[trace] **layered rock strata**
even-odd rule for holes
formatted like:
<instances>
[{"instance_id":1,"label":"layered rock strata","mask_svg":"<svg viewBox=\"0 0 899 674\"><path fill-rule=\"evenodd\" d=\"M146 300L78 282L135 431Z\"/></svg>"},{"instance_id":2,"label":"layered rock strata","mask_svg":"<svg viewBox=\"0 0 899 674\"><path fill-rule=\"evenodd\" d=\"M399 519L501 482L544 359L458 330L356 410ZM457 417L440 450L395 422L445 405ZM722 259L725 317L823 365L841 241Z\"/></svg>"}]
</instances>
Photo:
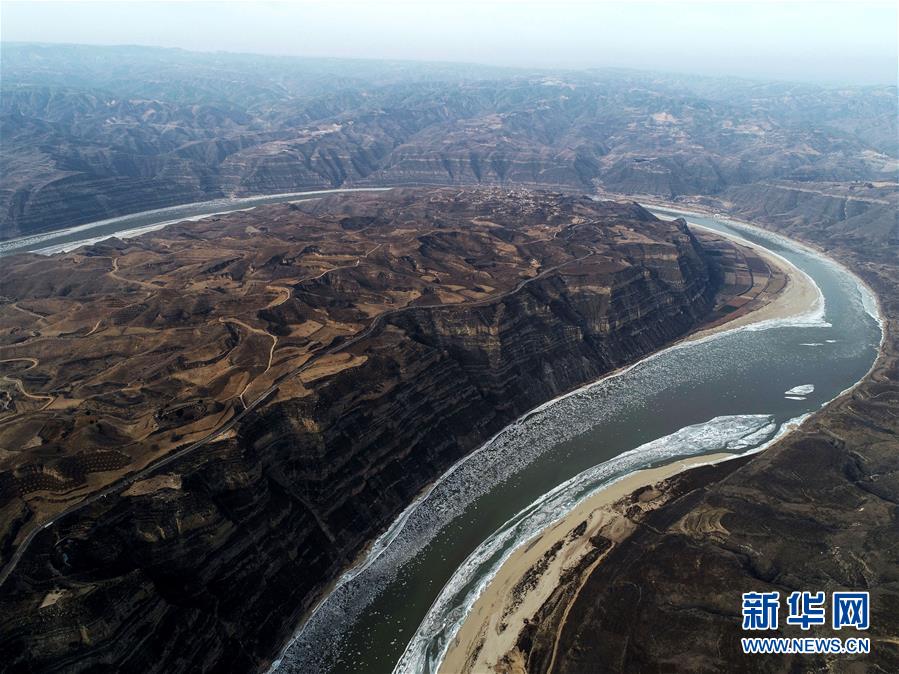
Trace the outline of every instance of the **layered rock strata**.
<instances>
[{"instance_id":1,"label":"layered rock strata","mask_svg":"<svg viewBox=\"0 0 899 674\"><path fill-rule=\"evenodd\" d=\"M327 199L303 208L274 207L175 228L131 242L94 247L50 259L24 256L4 273L16 305L44 317L29 327L39 333L55 323L44 295L58 297L50 266L84 265L84 277L67 277L73 301L85 306L114 290L109 277L138 284L138 311L115 314L118 324L138 328L184 364L193 352L165 330L173 320L201 339L203 326L219 326L223 311L240 323L224 342L233 354L257 330L275 339L263 372L251 360L232 359L232 369L275 383L274 389L245 388L246 413L217 384L193 382L192 405L166 392L170 379L122 382L108 373L139 356L94 354L117 361L96 372L84 365L69 370L75 381L41 382L40 370L55 362L46 341L73 349L72 337L31 335L16 343L16 358L35 358L28 392L72 401L36 409L13 390L7 394L22 412L9 423L56 425L58 433L39 432L4 476L5 564L16 564L0 590L0 658L8 668L72 671L114 667L120 671L257 670L264 666L331 583L432 479L528 409L656 349L692 329L712 307L718 281L684 222L663 223L635 205L606 204L557 194L443 191ZM38 492L21 493L25 464L46 471L56 453L73 451L64 434L72 406L89 405L67 397L74 390L86 393L85 375L109 403L124 391L134 400L134 417L108 417L106 435L121 435L127 467L104 471L109 496L92 498L83 483L39 484ZM187 453L175 442L169 451L178 457L157 469L135 469L159 458L158 440L189 433L173 423L192 429L200 402L222 422L236 414L239 420L225 433ZM355 332L320 332L301 349L297 336L313 321L355 326ZM75 331L83 359L102 347L102 325ZM183 297L175 314L146 313L165 294ZM33 535L20 561L12 555L17 544L48 515L50 524ZM157 430L125 440L130 428L155 424ZM82 314L55 304L70 327ZM52 516L54 501L78 508L69 514ZM288 288L254 298L253 286ZM140 449L155 439L158 450Z\"/></svg>"}]
</instances>

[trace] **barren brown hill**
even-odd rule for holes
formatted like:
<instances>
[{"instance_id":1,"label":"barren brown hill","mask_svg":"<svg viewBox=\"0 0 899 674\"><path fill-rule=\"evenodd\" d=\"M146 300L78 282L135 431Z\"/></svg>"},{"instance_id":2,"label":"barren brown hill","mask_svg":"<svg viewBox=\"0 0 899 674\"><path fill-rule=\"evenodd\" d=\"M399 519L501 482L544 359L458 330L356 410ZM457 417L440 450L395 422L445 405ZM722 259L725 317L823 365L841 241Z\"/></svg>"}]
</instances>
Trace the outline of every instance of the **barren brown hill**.
<instances>
[{"instance_id":1,"label":"barren brown hill","mask_svg":"<svg viewBox=\"0 0 899 674\"><path fill-rule=\"evenodd\" d=\"M12 258L3 271L4 421L0 434L8 477L20 495L50 492L52 497L28 499L39 520L106 483L122 469L131 470L204 437L296 370L307 365L299 379L284 383L265 402L305 395L315 380L361 365L367 356L325 352L347 338L359 336L378 316L397 315L403 308L486 305L569 264L571 273L634 283L633 271L646 256L670 257L678 254L663 226L637 207L599 206L587 200L541 200L524 194L508 200L487 191L460 199L455 193L438 192L428 196L403 192L388 200L371 197L326 200L314 209L322 218L289 205L188 224L130 242L111 241L65 256Z\"/></svg>"},{"instance_id":2,"label":"barren brown hill","mask_svg":"<svg viewBox=\"0 0 899 674\"><path fill-rule=\"evenodd\" d=\"M683 222L661 222L640 207L548 193L443 190L348 196L272 207L176 226L128 242L113 240L58 256L13 255L3 267L3 415L1 419L3 573L0 651L5 662L49 671L109 663L144 671L223 665L255 670L271 657L324 588L421 489L461 456L528 409L680 337L713 311L720 276ZM729 293L748 293L751 285L737 269Z\"/></svg>"}]
</instances>

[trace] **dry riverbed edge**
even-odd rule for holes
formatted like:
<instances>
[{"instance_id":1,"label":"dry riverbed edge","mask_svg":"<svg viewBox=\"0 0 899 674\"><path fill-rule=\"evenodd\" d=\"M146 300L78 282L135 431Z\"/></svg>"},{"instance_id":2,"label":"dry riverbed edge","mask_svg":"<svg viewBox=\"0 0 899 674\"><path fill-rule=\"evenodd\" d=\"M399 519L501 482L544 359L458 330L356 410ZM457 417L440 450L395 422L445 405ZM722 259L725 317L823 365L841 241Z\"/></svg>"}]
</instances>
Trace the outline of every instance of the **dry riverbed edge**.
<instances>
[{"instance_id":1,"label":"dry riverbed edge","mask_svg":"<svg viewBox=\"0 0 899 674\"><path fill-rule=\"evenodd\" d=\"M576 568L596 546L592 540L598 535L618 545L638 526L628 513L635 504L643 511L658 508L667 500L659 484L692 468L711 465L742 456L734 453L717 453L681 459L658 467L636 471L595 492L548 528L516 549L486 586L468 613L450 645L439 668L439 674L484 674L498 672L526 674L523 661L516 645L521 631L560 584L563 574ZM745 246L749 246L770 265L786 273L789 281L778 295L750 312L725 323L689 334L683 341L690 341L768 321L783 320L805 315L814 310L821 300L820 290L806 274L781 257L745 240L728 237ZM589 564L591 569L600 563L607 553L608 548Z\"/></svg>"}]
</instances>

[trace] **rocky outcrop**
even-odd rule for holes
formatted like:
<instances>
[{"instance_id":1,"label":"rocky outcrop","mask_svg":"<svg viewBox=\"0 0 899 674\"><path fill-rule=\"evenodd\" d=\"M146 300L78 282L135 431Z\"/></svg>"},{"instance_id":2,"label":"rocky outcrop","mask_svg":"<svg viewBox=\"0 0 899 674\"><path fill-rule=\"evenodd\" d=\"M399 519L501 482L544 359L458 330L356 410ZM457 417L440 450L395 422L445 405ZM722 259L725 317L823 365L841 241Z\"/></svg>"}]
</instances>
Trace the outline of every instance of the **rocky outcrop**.
<instances>
[{"instance_id":1,"label":"rocky outcrop","mask_svg":"<svg viewBox=\"0 0 899 674\"><path fill-rule=\"evenodd\" d=\"M336 578L419 491L461 457L530 408L650 352L692 328L709 309L716 286L697 243L682 222L662 225L640 208L615 209L613 217L648 236L612 248L624 264L586 258L553 271L497 298L459 306L422 306L389 315L378 330L348 348L357 364L309 384L310 395L283 395L242 420L231 436L206 446L119 493L95 501L39 533L0 592L0 659L8 670L83 671L113 667L120 671L259 670L276 653L297 623ZM566 231L573 249L591 242L597 230L585 224ZM341 222L355 228L353 216ZM444 215L459 205L442 207Z\"/></svg>"}]
</instances>

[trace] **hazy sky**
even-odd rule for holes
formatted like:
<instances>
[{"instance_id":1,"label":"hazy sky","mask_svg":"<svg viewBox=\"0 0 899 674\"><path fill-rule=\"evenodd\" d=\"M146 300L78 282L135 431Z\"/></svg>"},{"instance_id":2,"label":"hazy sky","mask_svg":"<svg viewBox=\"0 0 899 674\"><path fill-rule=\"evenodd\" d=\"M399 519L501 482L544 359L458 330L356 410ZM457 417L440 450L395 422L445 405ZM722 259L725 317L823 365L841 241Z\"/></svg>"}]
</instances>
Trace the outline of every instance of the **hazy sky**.
<instances>
[{"instance_id":1,"label":"hazy sky","mask_svg":"<svg viewBox=\"0 0 899 674\"><path fill-rule=\"evenodd\" d=\"M317 56L463 61L522 66L613 66L768 78L861 83L897 83L897 3L833 2L605 2L343 2L245 3L241 2L69 3L11 2L2 1L2 40L174 46L203 51L232 51Z\"/></svg>"}]
</instances>

